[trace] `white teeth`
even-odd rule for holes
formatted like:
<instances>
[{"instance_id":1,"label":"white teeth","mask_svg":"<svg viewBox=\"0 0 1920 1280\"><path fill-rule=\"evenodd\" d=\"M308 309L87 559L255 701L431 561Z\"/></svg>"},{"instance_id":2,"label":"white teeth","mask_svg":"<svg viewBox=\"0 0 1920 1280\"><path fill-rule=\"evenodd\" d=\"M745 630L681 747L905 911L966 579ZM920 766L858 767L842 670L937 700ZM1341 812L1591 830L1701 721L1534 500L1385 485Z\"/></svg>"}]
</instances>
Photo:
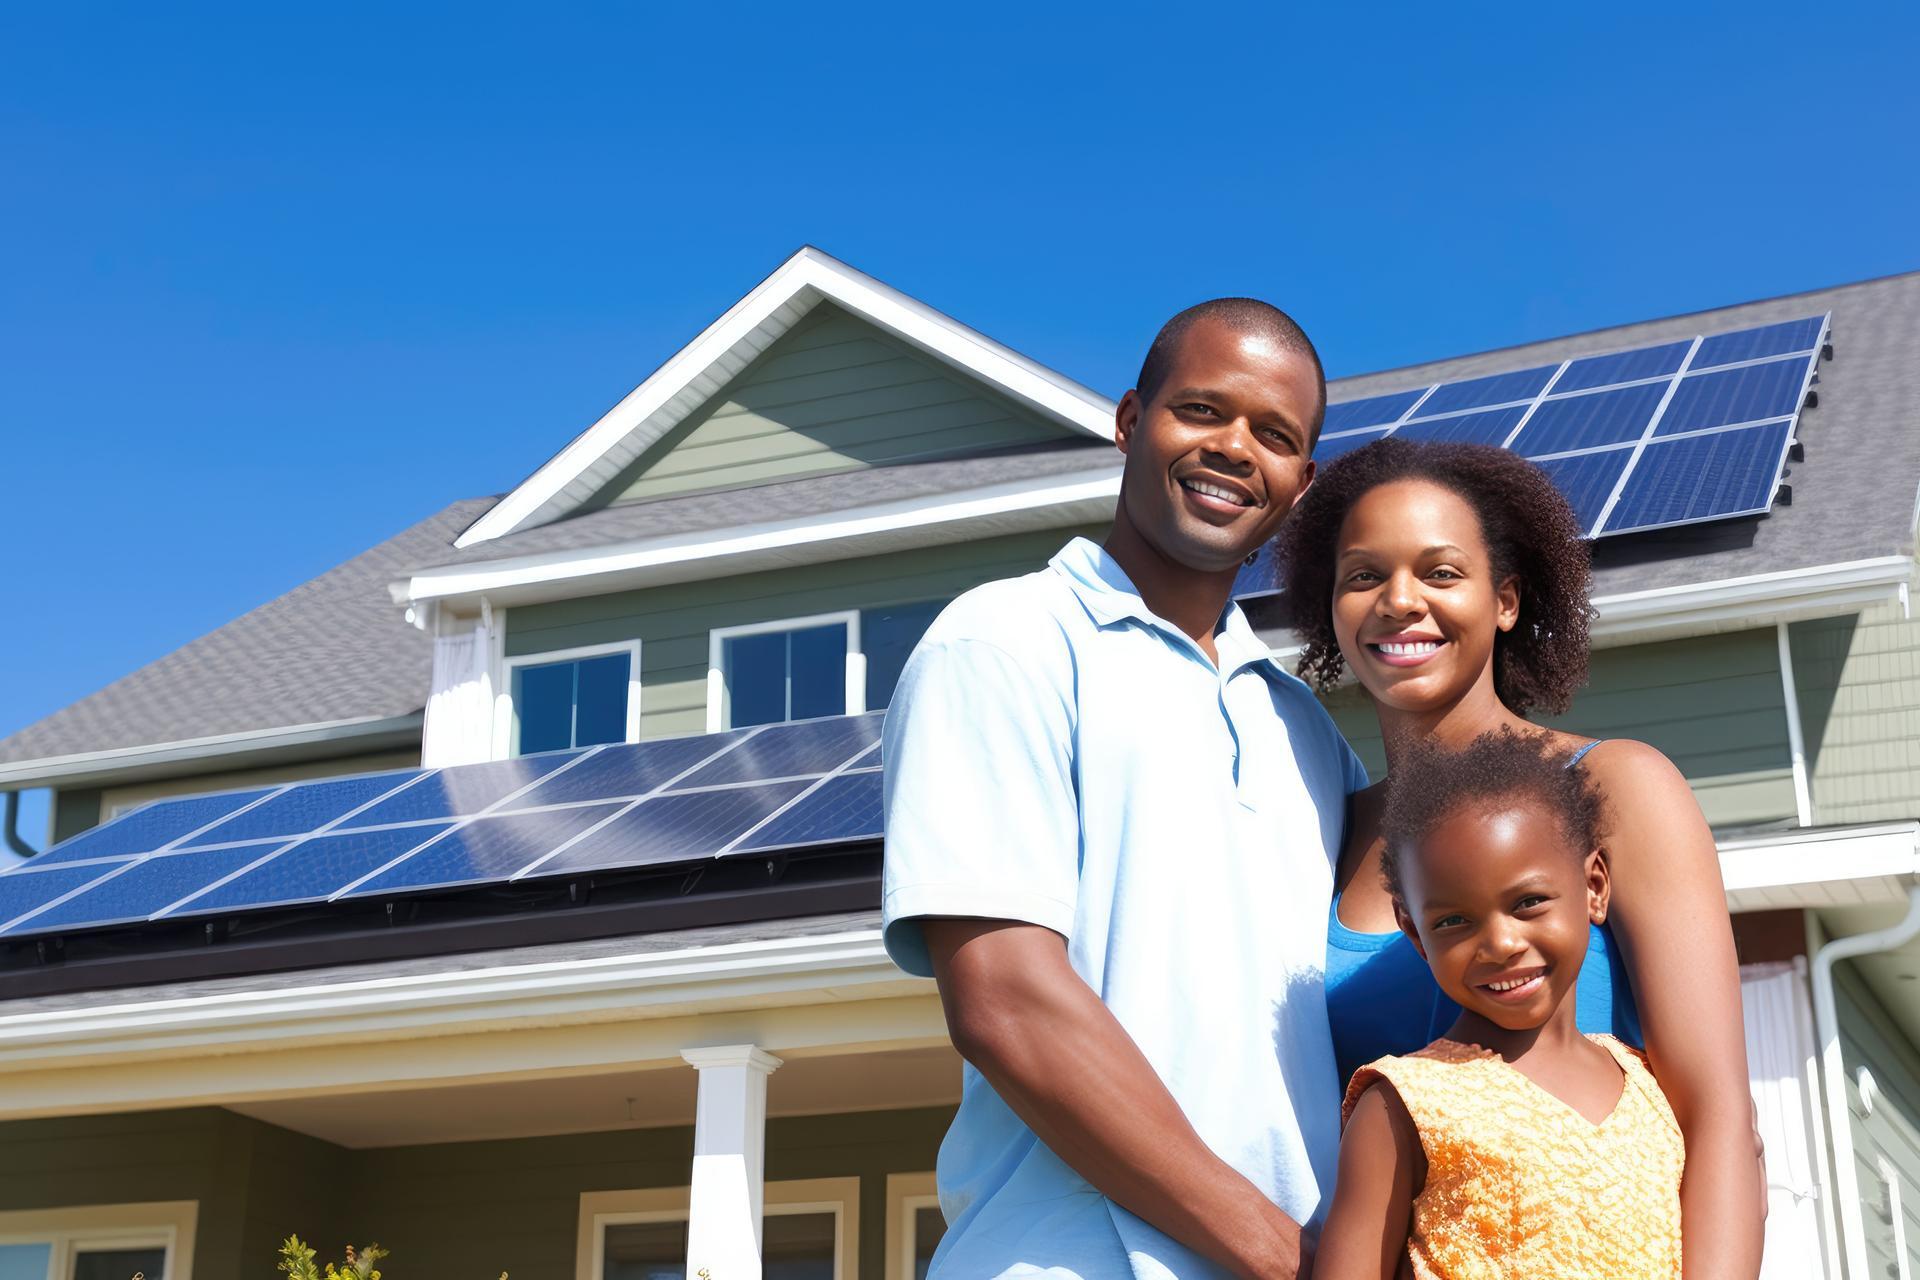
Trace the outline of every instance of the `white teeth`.
<instances>
[{"instance_id":1,"label":"white teeth","mask_svg":"<svg viewBox=\"0 0 1920 1280\"><path fill-rule=\"evenodd\" d=\"M1194 492L1227 501L1239 506L1246 507L1251 505L1251 501L1244 496L1218 486L1194 479L1181 480L1183 486Z\"/></svg>"},{"instance_id":2,"label":"white teeth","mask_svg":"<svg viewBox=\"0 0 1920 1280\"><path fill-rule=\"evenodd\" d=\"M1534 976L1529 977L1487 984L1489 989L1499 992L1511 991L1534 981Z\"/></svg>"},{"instance_id":3,"label":"white teeth","mask_svg":"<svg viewBox=\"0 0 1920 1280\"><path fill-rule=\"evenodd\" d=\"M1416 642L1398 642L1384 643L1378 646L1384 653L1396 656L1420 656L1434 653L1439 646L1438 642L1430 641L1418 641Z\"/></svg>"}]
</instances>

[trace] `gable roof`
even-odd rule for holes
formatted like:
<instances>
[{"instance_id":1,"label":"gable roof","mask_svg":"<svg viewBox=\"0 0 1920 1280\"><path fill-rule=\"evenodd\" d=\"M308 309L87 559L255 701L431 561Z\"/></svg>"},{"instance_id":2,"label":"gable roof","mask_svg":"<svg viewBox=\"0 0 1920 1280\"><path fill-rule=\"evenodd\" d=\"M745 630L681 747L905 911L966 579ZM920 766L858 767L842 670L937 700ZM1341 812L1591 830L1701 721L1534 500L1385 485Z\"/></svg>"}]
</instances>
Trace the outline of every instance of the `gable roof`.
<instances>
[{"instance_id":1,"label":"gable roof","mask_svg":"<svg viewBox=\"0 0 1920 1280\"><path fill-rule=\"evenodd\" d=\"M497 503L456 540L464 548L557 520L581 509L608 483L689 415L697 411L758 356L823 301L830 301L938 360L975 377L1029 410L1093 439L1111 439L1114 404L1098 394L810 246L802 248L595 423Z\"/></svg>"}]
</instances>

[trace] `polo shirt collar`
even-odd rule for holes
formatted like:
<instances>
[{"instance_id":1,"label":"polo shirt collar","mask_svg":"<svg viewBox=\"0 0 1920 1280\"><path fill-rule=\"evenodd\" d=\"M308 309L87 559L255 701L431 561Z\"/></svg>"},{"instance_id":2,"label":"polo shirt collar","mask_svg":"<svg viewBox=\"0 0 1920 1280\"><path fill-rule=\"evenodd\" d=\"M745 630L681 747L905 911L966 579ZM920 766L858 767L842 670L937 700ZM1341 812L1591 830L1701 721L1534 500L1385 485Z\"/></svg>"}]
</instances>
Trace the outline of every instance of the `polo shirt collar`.
<instances>
[{"instance_id":1,"label":"polo shirt collar","mask_svg":"<svg viewBox=\"0 0 1920 1280\"><path fill-rule=\"evenodd\" d=\"M1130 619L1192 641L1174 626L1150 610L1121 566L1102 546L1085 537L1076 537L1054 556L1049 565L1060 574L1097 624L1104 627ZM1275 674L1284 671L1263 642L1256 636L1239 605L1230 601L1216 630L1215 641L1222 673L1229 675L1250 664L1266 663Z\"/></svg>"}]
</instances>

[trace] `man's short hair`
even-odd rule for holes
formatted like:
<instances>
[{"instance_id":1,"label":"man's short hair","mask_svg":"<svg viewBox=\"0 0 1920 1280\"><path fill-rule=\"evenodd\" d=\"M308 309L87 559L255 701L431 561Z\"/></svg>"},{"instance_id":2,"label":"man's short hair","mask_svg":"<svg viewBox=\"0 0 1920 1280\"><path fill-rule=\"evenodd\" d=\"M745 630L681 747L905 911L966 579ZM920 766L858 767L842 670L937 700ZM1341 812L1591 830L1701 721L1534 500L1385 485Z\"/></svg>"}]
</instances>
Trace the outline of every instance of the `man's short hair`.
<instances>
[{"instance_id":1,"label":"man's short hair","mask_svg":"<svg viewBox=\"0 0 1920 1280\"><path fill-rule=\"evenodd\" d=\"M1326 406L1326 378L1318 352L1300 325L1289 314L1261 300L1243 297L1225 297L1198 303L1179 312L1164 324L1149 347L1134 387L1141 400L1150 402L1161 388L1186 333L1200 320L1216 320L1238 332L1265 337L1284 349L1308 356L1315 371L1321 407L1312 428L1316 439Z\"/></svg>"}]
</instances>

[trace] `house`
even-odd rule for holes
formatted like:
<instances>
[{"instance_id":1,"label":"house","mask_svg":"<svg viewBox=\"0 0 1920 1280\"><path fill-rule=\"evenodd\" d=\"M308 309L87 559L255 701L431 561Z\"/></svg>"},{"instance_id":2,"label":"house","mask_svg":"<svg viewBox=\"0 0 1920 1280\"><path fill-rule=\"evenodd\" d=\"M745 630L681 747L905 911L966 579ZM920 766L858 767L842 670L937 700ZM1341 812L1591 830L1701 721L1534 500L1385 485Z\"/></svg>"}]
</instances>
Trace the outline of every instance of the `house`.
<instances>
[{"instance_id":1,"label":"house","mask_svg":"<svg viewBox=\"0 0 1920 1280\"><path fill-rule=\"evenodd\" d=\"M818 1278L919 1276L941 1228L930 1172L960 1081L934 991L889 966L878 938L875 722L907 653L941 604L975 584L1037 567L1072 534L1099 534L1118 490L1111 401L813 249L802 250L506 496L460 501L328 573L0 742L0 788L53 787L52 847L0 882L0 1276L233 1278L266 1268L281 1237L387 1245L395 1275L603 1279L682 1274L689 1258L719 1275ZM1513 421L1536 421L1554 380L1589 356L1718 342L1763 325L1818 319L1777 431L1792 500L1766 461L1757 510L1597 539L1593 678L1563 723L1660 745L1687 774L1715 828L1741 950L1753 1087L1770 1159L1769 1275L1905 1274L1920 1246L1920 625L1908 616L1920 456L1920 273L1336 381L1333 402L1401 406L1389 420L1346 409L1329 426L1328 453L1418 416L1426 387L1550 369ZM1328 702L1373 769L1382 765L1362 695L1342 688ZM1291 644L1251 576L1248 611L1282 656ZM1770 374L1776 353L1726 361Z\"/></svg>"}]
</instances>

